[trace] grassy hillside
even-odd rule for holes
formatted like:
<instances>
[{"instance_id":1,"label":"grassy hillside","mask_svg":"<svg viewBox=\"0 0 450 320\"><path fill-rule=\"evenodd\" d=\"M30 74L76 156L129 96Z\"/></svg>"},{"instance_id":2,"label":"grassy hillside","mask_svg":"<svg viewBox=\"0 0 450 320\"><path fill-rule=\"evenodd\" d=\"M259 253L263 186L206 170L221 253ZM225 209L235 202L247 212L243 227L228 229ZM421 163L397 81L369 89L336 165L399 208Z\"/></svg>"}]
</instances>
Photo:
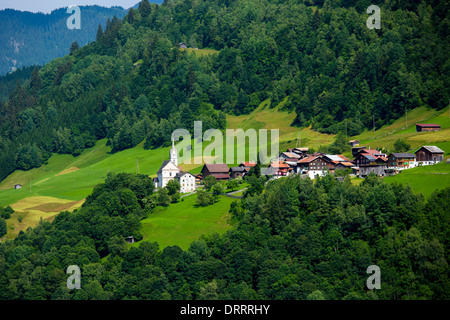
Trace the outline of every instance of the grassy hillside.
<instances>
[{"instance_id":1,"label":"grassy hillside","mask_svg":"<svg viewBox=\"0 0 450 320\"><path fill-rule=\"evenodd\" d=\"M179 203L169 205L168 207L159 207L147 218L141 221L142 225L142 232L144 236L144 241L158 242L160 248L173 245L177 245L186 250L193 241L198 239L202 234L222 233L231 228L228 222L230 204L237 199L224 196L220 196L219 201L213 205L205 207L197 207L195 194L183 198Z\"/></svg>"},{"instance_id":2,"label":"grassy hillside","mask_svg":"<svg viewBox=\"0 0 450 320\"><path fill-rule=\"evenodd\" d=\"M425 197L429 197L436 189L443 189L450 186L450 163L440 163L440 164L429 166L418 167L406 170L395 176L384 177L384 181L391 183L397 182L410 185L413 191L417 193L422 193Z\"/></svg>"},{"instance_id":3,"label":"grassy hillside","mask_svg":"<svg viewBox=\"0 0 450 320\"><path fill-rule=\"evenodd\" d=\"M374 131L366 131L360 135L349 138L359 140L361 146L365 146L373 148L379 148L383 147L390 151L394 150L393 145L397 139L405 140L411 147L410 151L413 152L423 145L435 145L446 152L445 157L447 159L450 152L450 115L448 107L440 111L423 107L412 110L405 116L390 124ZM441 125L441 131L431 132L424 132L416 133L415 123L431 123Z\"/></svg>"},{"instance_id":4,"label":"grassy hillside","mask_svg":"<svg viewBox=\"0 0 450 320\"><path fill-rule=\"evenodd\" d=\"M271 107L270 98L260 103L259 107L249 114L237 116L229 115L227 117L227 123L229 128L241 128L245 130L252 128L256 130L263 129L279 129L280 152L285 150L287 148L296 146L298 141L301 147L309 147L317 150L320 145L328 145L334 141L334 135L319 133L307 127L300 128L291 126L296 116L295 112L280 111L287 99L285 99L278 105L274 107Z\"/></svg>"}]
</instances>

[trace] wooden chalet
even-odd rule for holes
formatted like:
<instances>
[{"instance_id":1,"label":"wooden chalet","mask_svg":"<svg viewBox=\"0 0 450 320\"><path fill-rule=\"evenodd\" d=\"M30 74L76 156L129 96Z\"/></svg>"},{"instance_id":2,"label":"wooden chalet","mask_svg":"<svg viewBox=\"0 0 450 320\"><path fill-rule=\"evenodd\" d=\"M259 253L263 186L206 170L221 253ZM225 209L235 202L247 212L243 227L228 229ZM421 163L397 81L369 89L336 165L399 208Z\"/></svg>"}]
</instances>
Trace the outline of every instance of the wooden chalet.
<instances>
[{"instance_id":1,"label":"wooden chalet","mask_svg":"<svg viewBox=\"0 0 450 320\"><path fill-rule=\"evenodd\" d=\"M210 175L214 176L217 180L229 180L230 176L229 175L229 168L227 164L217 164L213 163L215 164L205 164L202 169L201 172L203 179Z\"/></svg>"},{"instance_id":2,"label":"wooden chalet","mask_svg":"<svg viewBox=\"0 0 450 320\"><path fill-rule=\"evenodd\" d=\"M444 161L444 151L439 148L436 146L423 146L414 152L416 156L416 160L420 165L433 164Z\"/></svg>"},{"instance_id":3,"label":"wooden chalet","mask_svg":"<svg viewBox=\"0 0 450 320\"><path fill-rule=\"evenodd\" d=\"M230 167L229 172L230 178L233 179L237 178L238 177L243 177L247 172L248 174L249 168L247 171L246 167L240 166L236 167Z\"/></svg>"},{"instance_id":4,"label":"wooden chalet","mask_svg":"<svg viewBox=\"0 0 450 320\"><path fill-rule=\"evenodd\" d=\"M282 161L273 161L269 166L269 171L275 178L280 177L286 176L290 175L293 171L293 170L290 165L285 163Z\"/></svg>"},{"instance_id":5,"label":"wooden chalet","mask_svg":"<svg viewBox=\"0 0 450 320\"><path fill-rule=\"evenodd\" d=\"M416 132L424 132L439 131L441 128L441 126L436 124L416 124Z\"/></svg>"},{"instance_id":6,"label":"wooden chalet","mask_svg":"<svg viewBox=\"0 0 450 320\"><path fill-rule=\"evenodd\" d=\"M415 155L411 153L390 153L388 157L388 161L387 166L390 170L391 169L401 170L415 167L417 164Z\"/></svg>"}]
</instances>

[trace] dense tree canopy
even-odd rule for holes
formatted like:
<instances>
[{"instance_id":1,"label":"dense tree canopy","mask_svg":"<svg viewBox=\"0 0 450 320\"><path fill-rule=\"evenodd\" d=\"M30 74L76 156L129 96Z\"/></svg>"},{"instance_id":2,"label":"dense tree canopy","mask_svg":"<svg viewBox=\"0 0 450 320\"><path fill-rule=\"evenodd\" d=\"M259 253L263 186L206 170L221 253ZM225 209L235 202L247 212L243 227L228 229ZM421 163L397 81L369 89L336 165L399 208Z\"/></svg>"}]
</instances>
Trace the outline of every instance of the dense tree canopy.
<instances>
[{"instance_id":1,"label":"dense tree canopy","mask_svg":"<svg viewBox=\"0 0 450 320\"><path fill-rule=\"evenodd\" d=\"M153 213L146 199L152 196L151 178L129 174L108 175L104 184L97 186L81 208L73 213L61 212L52 223L41 221L38 226L21 233L15 240L0 243L0 299L295 299L449 299L450 285L448 274L450 188L435 192L426 202L421 194L415 195L409 187L396 184L390 185L371 175L358 186L352 185L349 180L339 182L329 175L315 181L297 176L269 181L263 191L232 203L230 210L234 227L224 235L213 234L194 241L186 252L177 246L159 247L157 243L142 240L135 246L126 244L124 239L131 234L139 239L140 218ZM371 264L381 267L382 290L370 290L366 287L367 269ZM81 290L69 290L66 286L66 268L74 264L81 268Z\"/></svg>"}]
</instances>

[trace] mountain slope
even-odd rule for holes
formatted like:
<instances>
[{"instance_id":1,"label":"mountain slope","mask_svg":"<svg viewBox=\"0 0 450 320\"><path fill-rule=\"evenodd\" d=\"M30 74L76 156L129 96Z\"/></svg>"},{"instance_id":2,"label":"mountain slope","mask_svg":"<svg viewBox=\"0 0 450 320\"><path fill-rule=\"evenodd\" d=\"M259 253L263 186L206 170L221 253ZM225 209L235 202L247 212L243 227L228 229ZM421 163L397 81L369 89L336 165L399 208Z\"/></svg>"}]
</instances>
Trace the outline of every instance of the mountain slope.
<instances>
[{"instance_id":1,"label":"mountain slope","mask_svg":"<svg viewBox=\"0 0 450 320\"><path fill-rule=\"evenodd\" d=\"M66 8L58 9L53 11L49 14L40 13L24 12L11 9L0 10L0 21L2 21L2 31L0 34L0 76L25 66L36 65L42 65L58 57L61 57L69 53L70 46L75 41L81 46L86 44L95 40L97 29L100 24L104 28L108 19L112 19L114 15L121 19L126 14L127 10L120 7L105 8L98 6L80 6L81 16L81 29L68 29L66 23L71 15L66 12Z\"/></svg>"},{"instance_id":2,"label":"mountain slope","mask_svg":"<svg viewBox=\"0 0 450 320\"><path fill-rule=\"evenodd\" d=\"M192 131L194 120L203 120L203 129L215 128L225 129L227 116L240 116L249 114L265 100L270 99L272 108L282 103L281 111L293 114L293 125L329 134L346 130L350 137L372 128L374 115L377 129L393 122L407 111L426 106L439 111L447 105L449 95L448 59L449 43L445 29L448 6L431 0L418 4L412 1L380 4L383 12L383 26L379 31L366 28L365 1L317 2L294 0L232 1L210 0L188 1L166 1L161 5L151 4L146 0L140 3L137 10L130 10L123 20L113 18L96 37L98 41L89 44L64 57L53 60L31 75L30 81L16 88L9 101L0 105L0 181L16 169L28 170L42 165L53 153L78 155L94 145L95 141L106 138L113 152L131 148L143 142L146 149L167 146L173 129L184 128ZM186 42L192 50L177 50L179 42Z\"/></svg>"}]
</instances>

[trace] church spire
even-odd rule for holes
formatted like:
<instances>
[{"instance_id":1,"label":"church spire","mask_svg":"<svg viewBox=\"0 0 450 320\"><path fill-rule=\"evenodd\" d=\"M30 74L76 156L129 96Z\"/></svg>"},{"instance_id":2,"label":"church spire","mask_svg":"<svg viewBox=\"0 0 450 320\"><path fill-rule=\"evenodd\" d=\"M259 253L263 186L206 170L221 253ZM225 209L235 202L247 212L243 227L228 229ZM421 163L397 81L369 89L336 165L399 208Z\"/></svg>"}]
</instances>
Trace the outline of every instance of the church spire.
<instances>
[{"instance_id":1,"label":"church spire","mask_svg":"<svg viewBox=\"0 0 450 320\"><path fill-rule=\"evenodd\" d=\"M178 160L177 149L175 147L174 142L174 138L172 135L172 148L170 150L170 161L177 166L178 166Z\"/></svg>"}]
</instances>

